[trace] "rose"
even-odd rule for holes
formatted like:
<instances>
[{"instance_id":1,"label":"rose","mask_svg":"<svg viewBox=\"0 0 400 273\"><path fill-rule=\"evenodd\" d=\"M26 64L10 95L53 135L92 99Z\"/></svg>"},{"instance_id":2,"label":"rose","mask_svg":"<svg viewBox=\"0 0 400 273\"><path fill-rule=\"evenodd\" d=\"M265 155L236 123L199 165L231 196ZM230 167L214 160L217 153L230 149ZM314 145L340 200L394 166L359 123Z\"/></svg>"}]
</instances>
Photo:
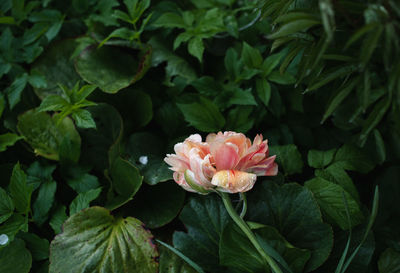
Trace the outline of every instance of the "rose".
<instances>
[{"instance_id":1,"label":"rose","mask_svg":"<svg viewBox=\"0 0 400 273\"><path fill-rule=\"evenodd\" d=\"M254 186L257 176L272 176L277 174L278 170L278 165L274 162L275 156L268 157L268 141L263 139L262 135L257 135L252 143L244 134L232 132L220 132L217 134L209 134L206 139L206 142L202 142L201 136L197 134L189 136L183 143L176 144L174 148L176 154L168 154L164 161L169 164L174 172L173 176L175 181L186 190L194 192L207 193L212 189L216 188L220 191L232 193L245 192L249 190Z\"/></svg>"}]
</instances>

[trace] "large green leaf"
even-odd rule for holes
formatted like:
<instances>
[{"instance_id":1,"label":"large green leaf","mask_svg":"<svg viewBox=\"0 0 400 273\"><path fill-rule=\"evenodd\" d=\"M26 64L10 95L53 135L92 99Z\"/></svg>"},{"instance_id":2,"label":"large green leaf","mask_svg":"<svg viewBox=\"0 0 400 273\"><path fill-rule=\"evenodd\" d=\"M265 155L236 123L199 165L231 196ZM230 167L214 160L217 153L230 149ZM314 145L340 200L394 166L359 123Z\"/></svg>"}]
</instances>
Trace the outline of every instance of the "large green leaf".
<instances>
[{"instance_id":1,"label":"large green leaf","mask_svg":"<svg viewBox=\"0 0 400 273\"><path fill-rule=\"evenodd\" d=\"M339 185L328 181L319 177L310 180L305 183L305 186L311 190L315 197L322 211L326 214L328 219L331 222L336 223L340 228L344 229L348 229L356 225L361 223L363 219L363 215L359 206L356 200L346 191ZM346 211L346 202L351 221L351 226L349 226Z\"/></svg>"},{"instance_id":2,"label":"large green leaf","mask_svg":"<svg viewBox=\"0 0 400 273\"><path fill-rule=\"evenodd\" d=\"M165 183L160 183L154 186L149 187L145 187L136 195L134 200L130 205L132 215L145 223L147 228L158 228L172 221L179 213L184 203L185 191L173 182L167 182Z\"/></svg>"},{"instance_id":3,"label":"large green leaf","mask_svg":"<svg viewBox=\"0 0 400 273\"><path fill-rule=\"evenodd\" d=\"M32 263L32 257L29 251L25 247L25 245L23 241L19 239L15 239L15 240L5 247L0 249L0 272L15 273L26 273L30 272L30 270Z\"/></svg>"},{"instance_id":4,"label":"large green leaf","mask_svg":"<svg viewBox=\"0 0 400 273\"><path fill-rule=\"evenodd\" d=\"M219 250L219 242L221 234L225 226L230 220L225 208L217 195L208 195L206 196L199 196L191 199L181 212L180 218L189 232L176 231L173 236L173 242L175 247L205 270L216 272L220 271L218 254Z\"/></svg>"},{"instance_id":5,"label":"large green leaf","mask_svg":"<svg viewBox=\"0 0 400 273\"><path fill-rule=\"evenodd\" d=\"M256 188L252 190L248 196L249 203L248 208L249 219L257 222L275 227L284 238L294 246L303 249L307 249L311 251L311 259L306 263L305 272L311 271L319 267L327 259L332 248L333 241L332 230L328 224L323 223L320 210L317 203L313 197L311 192L306 188L294 183L278 186L271 182L266 181L257 183Z\"/></svg>"},{"instance_id":6,"label":"large green leaf","mask_svg":"<svg viewBox=\"0 0 400 273\"><path fill-rule=\"evenodd\" d=\"M51 116L43 112L36 112L32 110L19 116L18 129L25 139L34 149L35 153L49 159L55 160L59 160L61 156L60 153L63 153L63 156L70 156L72 160L77 161L79 157L81 140L79 135L71 119L65 117L58 125ZM63 143L68 143L68 150L62 150Z\"/></svg>"},{"instance_id":7,"label":"large green leaf","mask_svg":"<svg viewBox=\"0 0 400 273\"><path fill-rule=\"evenodd\" d=\"M76 72L71 57L78 44L74 39L65 39L67 40L60 41L47 48L43 55L41 55L33 65L34 70L44 75L46 79L47 85L45 88L35 88L34 90L37 95L42 99L49 95L62 94L59 84L64 85L71 89L80 78Z\"/></svg>"},{"instance_id":8,"label":"large green leaf","mask_svg":"<svg viewBox=\"0 0 400 273\"><path fill-rule=\"evenodd\" d=\"M133 272L144 273L158 272L158 262L157 264L158 253L156 248L152 241L153 237L150 232L144 229L140 221L132 217L124 218L114 218L109 211L101 207L92 207L75 214L68 219L65 223L63 233L57 235L51 243L50 250L50 273L81 273L85 272L90 273L100 272L117 273Z\"/></svg>"},{"instance_id":9,"label":"large green leaf","mask_svg":"<svg viewBox=\"0 0 400 273\"><path fill-rule=\"evenodd\" d=\"M258 253L245 234L240 230L236 224L231 223L224 228L220 242L220 258L221 264L231 267L231 272L270 272L270 267ZM288 242L285 239L276 229L270 226L262 225L253 231L256 233L258 240L261 240L261 244L265 243L276 252L274 253L277 263L283 262L287 263L281 268L288 267L294 272L303 272L304 267L310 256L310 250L300 249L293 246ZM279 255L280 256L277 260L275 255Z\"/></svg>"},{"instance_id":10,"label":"large green leaf","mask_svg":"<svg viewBox=\"0 0 400 273\"><path fill-rule=\"evenodd\" d=\"M75 67L80 76L88 82L97 86L106 93L115 93L124 88L130 85L142 77L149 66L149 61L151 57L151 49L147 49L142 55L143 55L141 59L137 56L136 57L119 49L116 47L104 46L98 49L95 45L91 45L81 52L81 54L76 58Z\"/></svg>"},{"instance_id":11,"label":"large green leaf","mask_svg":"<svg viewBox=\"0 0 400 273\"><path fill-rule=\"evenodd\" d=\"M387 248L381 255L378 262L379 273L395 273L400 271L400 253L390 248Z\"/></svg>"},{"instance_id":12,"label":"large green leaf","mask_svg":"<svg viewBox=\"0 0 400 273\"><path fill-rule=\"evenodd\" d=\"M363 173L367 173L374 168L374 164L368 156L360 149L355 146L349 144L345 144L338 150L336 154L333 162L340 164L340 166L347 170L357 171Z\"/></svg>"},{"instance_id":13,"label":"large green leaf","mask_svg":"<svg viewBox=\"0 0 400 273\"><path fill-rule=\"evenodd\" d=\"M310 150L308 153L308 165L314 168L323 168L331 163L335 154L336 150L332 149L327 151Z\"/></svg>"}]
</instances>

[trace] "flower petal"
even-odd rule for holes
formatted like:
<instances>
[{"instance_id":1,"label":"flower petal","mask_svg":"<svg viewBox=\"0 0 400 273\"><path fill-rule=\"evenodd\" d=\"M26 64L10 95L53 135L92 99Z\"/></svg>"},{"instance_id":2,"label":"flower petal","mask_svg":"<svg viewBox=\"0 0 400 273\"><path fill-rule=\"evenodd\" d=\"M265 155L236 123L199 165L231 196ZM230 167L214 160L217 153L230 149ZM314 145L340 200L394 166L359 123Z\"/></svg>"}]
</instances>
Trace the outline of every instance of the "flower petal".
<instances>
[{"instance_id":1,"label":"flower petal","mask_svg":"<svg viewBox=\"0 0 400 273\"><path fill-rule=\"evenodd\" d=\"M216 167L217 171L221 170L225 170L234 169L239 160L238 150L237 146L231 143L214 143L214 146L212 143L210 149L215 162Z\"/></svg>"},{"instance_id":2,"label":"flower petal","mask_svg":"<svg viewBox=\"0 0 400 273\"><path fill-rule=\"evenodd\" d=\"M256 174L239 171L233 170L224 170L216 173L213 177L211 183L216 186L220 188L220 190L227 192L233 193L244 192L249 190L253 187L255 182L257 178Z\"/></svg>"}]
</instances>

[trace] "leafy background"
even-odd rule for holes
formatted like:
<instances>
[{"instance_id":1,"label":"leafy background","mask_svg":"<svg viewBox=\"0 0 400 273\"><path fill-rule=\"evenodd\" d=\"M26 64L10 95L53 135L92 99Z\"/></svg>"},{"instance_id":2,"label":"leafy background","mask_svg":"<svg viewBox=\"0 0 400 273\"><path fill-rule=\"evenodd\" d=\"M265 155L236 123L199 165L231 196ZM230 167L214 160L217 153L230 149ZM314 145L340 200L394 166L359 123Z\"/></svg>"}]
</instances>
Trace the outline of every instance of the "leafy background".
<instances>
[{"instance_id":1,"label":"leafy background","mask_svg":"<svg viewBox=\"0 0 400 273\"><path fill-rule=\"evenodd\" d=\"M173 145L191 134L231 130L253 136L261 132L269 141L271 154L276 154L280 170L277 177L259 178L255 188L248 194L249 206L246 217L263 245L270 244L276 251L274 257L287 272L398 272L400 256L399 210L400 148L400 56L399 52L400 6L395 0L355 1L330 0L308 1L283 0L265 1L204 0L160 1L139 0L41 1L3 0L0 4L0 153L0 272L158 272L265 272L266 265L244 236L231 221L216 195L201 196L187 193L172 182L172 175L163 161L165 154L173 151ZM176 250L158 244L155 239L168 243Z\"/></svg>"}]
</instances>

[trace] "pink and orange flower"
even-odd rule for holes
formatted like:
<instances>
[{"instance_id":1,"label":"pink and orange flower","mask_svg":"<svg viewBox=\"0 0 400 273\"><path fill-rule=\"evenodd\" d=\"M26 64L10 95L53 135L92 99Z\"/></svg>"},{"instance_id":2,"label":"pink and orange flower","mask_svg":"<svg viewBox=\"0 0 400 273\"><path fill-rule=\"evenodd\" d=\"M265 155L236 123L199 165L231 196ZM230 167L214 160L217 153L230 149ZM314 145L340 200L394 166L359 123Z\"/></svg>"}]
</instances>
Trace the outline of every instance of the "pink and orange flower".
<instances>
[{"instance_id":1,"label":"pink and orange flower","mask_svg":"<svg viewBox=\"0 0 400 273\"><path fill-rule=\"evenodd\" d=\"M253 187L258 176L273 176L277 174L278 170L278 166L275 162L275 156L269 156L268 147L268 141L263 139L262 135L257 135L253 142L242 133L230 132L220 132L217 134L209 134L203 143L200 134L194 134L189 137L182 143L178 143L174 146L175 154L168 154L164 161L172 167L170 169L174 171L173 177L175 181L186 190L194 192L207 193L213 189L231 193L245 192L249 190Z\"/></svg>"}]
</instances>

